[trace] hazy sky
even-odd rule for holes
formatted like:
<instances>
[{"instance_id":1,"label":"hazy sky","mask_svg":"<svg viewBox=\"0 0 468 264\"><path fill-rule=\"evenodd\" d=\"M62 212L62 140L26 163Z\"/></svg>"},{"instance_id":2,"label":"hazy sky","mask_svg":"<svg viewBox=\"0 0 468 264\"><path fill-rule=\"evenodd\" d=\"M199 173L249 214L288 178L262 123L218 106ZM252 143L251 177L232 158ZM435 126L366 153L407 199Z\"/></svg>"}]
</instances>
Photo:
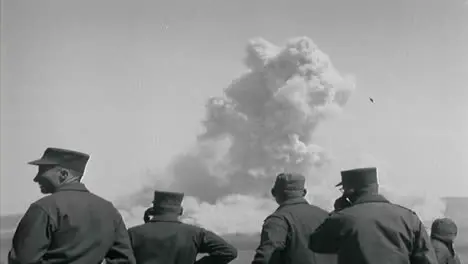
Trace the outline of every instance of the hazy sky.
<instances>
[{"instance_id":1,"label":"hazy sky","mask_svg":"<svg viewBox=\"0 0 468 264\"><path fill-rule=\"evenodd\" d=\"M69 148L90 153L91 157L84 181L90 189L110 200L136 190L145 183L147 171L163 168L173 156L184 151L194 142L196 134L200 132L205 100L210 96L219 95L230 82L245 70L242 62L246 43L250 38L260 36L279 45L294 36L309 36L328 54L339 72L355 74L357 81L357 89L340 117L323 124L317 135L318 142L334 154L336 166L345 167L357 156L371 157L383 164L395 184L418 185L437 195L466 195L468 187L468 86L468 6L463 0L436 0L274 1L270 0L246 1L78 1L11 0L2 2L1 27L1 214L23 212L30 203L41 196L38 188L32 181L37 169L25 163L39 157L48 146ZM368 101L369 95L375 99L375 105Z\"/></svg>"}]
</instances>

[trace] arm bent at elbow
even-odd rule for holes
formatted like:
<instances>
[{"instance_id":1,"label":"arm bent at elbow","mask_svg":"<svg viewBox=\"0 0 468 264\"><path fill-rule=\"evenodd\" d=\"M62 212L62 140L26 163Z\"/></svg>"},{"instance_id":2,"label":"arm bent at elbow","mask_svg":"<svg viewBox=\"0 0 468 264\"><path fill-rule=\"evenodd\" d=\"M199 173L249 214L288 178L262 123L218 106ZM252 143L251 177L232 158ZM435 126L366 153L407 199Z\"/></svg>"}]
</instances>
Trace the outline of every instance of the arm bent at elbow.
<instances>
[{"instance_id":1,"label":"arm bent at elbow","mask_svg":"<svg viewBox=\"0 0 468 264\"><path fill-rule=\"evenodd\" d=\"M323 222L314 232L309 238L309 249L315 253L328 254L335 254L339 251L340 243L348 231L352 228L352 224L350 220L344 217L340 216L336 214L333 214Z\"/></svg>"},{"instance_id":2,"label":"arm bent at elbow","mask_svg":"<svg viewBox=\"0 0 468 264\"><path fill-rule=\"evenodd\" d=\"M209 255L202 258L195 262L197 264L202 264L215 263L226 264L237 258L237 249L220 237L212 232L207 230L202 229L200 236L200 246L199 253L206 253Z\"/></svg>"},{"instance_id":3,"label":"arm bent at elbow","mask_svg":"<svg viewBox=\"0 0 468 264\"><path fill-rule=\"evenodd\" d=\"M281 217L277 216L269 216L265 221L262 228L260 244L256 250L256 253L252 262L252 264L263 264L282 263L281 256L281 252L285 249L288 233L288 225L285 220Z\"/></svg>"},{"instance_id":4,"label":"arm bent at elbow","mask_svg":"<svg viewBox=\"0 0 468 264\"><path fill-rule=\"evenodd\" d=\"M33 263L40 263L50 244L51 234L55 228L55 224L44 209L40 206L36 204L32 204L27 211L19 223L13 238L12 247L8 255L8 263L12 264Z\"/></svg>"},{"instance_id":5,"label":"arm bent at elbow","mask_svg":"<svg viewBox=\"0 0 468 264\"><path fill-rule=\"evenodd\" d=\"M432 245L428 235L422 223L423 222L418 221L418 224L415 231L415 238L413 251L411 257L411 264L437 264L439 263L434 249Z\"/></svg>"},{"instance_id":6,"label":"arm bent at elbow","mask_svg":"<svg viewBox=\"0 0 468 264\"><path fill-rule=\"evenodd\" d=\"M105 257L106 263L111 264L118 264L122 263L129 264L136 264L136 262L131 245L130 238L123 220L119 213L115 233L115 239L114 243L107 253Z\"/></svg>"}]
</instances>

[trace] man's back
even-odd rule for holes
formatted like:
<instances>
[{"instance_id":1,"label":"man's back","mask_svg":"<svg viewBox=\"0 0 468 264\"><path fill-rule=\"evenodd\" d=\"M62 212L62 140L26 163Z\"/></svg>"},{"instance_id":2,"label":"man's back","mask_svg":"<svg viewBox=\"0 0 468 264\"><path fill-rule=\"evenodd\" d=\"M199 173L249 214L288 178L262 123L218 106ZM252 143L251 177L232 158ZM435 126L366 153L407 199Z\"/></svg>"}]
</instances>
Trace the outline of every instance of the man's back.
<instances>
[{"instance_id":1,"label":"man's back","mask_svg":"<svg viewBox=\"0 0 468 264\"><path fill-rule=\"evenodd\" d=\"M319 231L322 235L319 236L328 240L338 240L342 242L337 245L330 241L321 241L318 237L314 239L318 245L312 246L316 249L322 247L325 249L318 251L327 251L326 247L333 247L338 246L339 250L338 259L339 263L361 263L365 264L378 263L406 264L415 263L434 263L435 256L426 232L421 222L415 213L403 207L392 204L385 200L380 201L358 203L350 207L333 214Z\"/></svg>"},{"instance_id":2,"label":"man's back","mask_svg":"<svg viewBox=\"0 0 468 264\"><path fill-rule=\"evenodd\" d=\"M303 198L295 198L285 202L270 216L266 219L264 227L262 231L264 236L255 256L253 263L270 263L272 262L301 264L330 263L336 263L336 256L332 255L324 255L314 253L308 249L308 243L309 237L320 224L327 218L328 214L326 211L318 207L311 205ZM286 236L285 242L279 241L275 241L275 237L279 235L280 237ZM283 226L281 233L286 232L288 234L280 235L278 233L279 229L274 226ZM281 249L275 247L275 243L284 243ZM276 222L274 225L267 223L272 221ZM273 247L268 246L273 244Z\"/></svg>"},{"instance_id":3,"label":"man's back","mask_svg":"<svg viewBox=\"0 0 468 264\"><path fill-rule=\"evenodd\" d=\"M328 212L316 206L311 205L307 203L299 203L284 207L284 209L280 208L280 213L284 214L291 228L290 235L290 241L289 245L286 249L286 255L288 259L288 263L329 263L331 264L336 262L336 256L332 255L323 255L314 253L308 249L308 241L310 236L315 230L328 216Z\"/></svg>"},{"instance_id":4,"label":"man's back","mask_svg":"<svg viewBox=\"0 0 468 264\"><path fill-rule=\"evenodd\" d=\"M354 206L342 212L346 217L355 223L354 227L350 230L351 234L346 238L349 239L342 249L348 256L351 255L355 258L365 261L381 259L382 263L410 263L409 258L413 245L414 238L413 231L418 224L417 219L413 217L412 212L388 203L368 203Z\"/></svg>"},{"instance_id":5,"label":"man's back","mask_svg":"<svg viewBox=\"0 0 468 264\"><path fill-rule=\"evenodd\" d=\"M37 255L36 261L41 258L38 247L43 246L42 261L49 263L79 263L88 264L99 263L106 258L111 264L114 259L121 261L125 259L124 263L133 263L133 257L123 221L119 213L111 203L91 193L80 183L65 186L55 193L45 197L33 203L20 224L13 240L14 248L20 249L23 256L30 255L28 261L35 259L32 255ZM30 240L35 240L33 245L21 238L29 231Z\"/></svg>"},{"instance_id":6,"label":"man's back","mask_svg":"<svg viewBox=\"0 0 468 264\"><path fill-rule=\"evenodd\" d=\"M197 263L228 263L237 257L237 250L230 245L218 236L211 232L201 228L179 222L175 216L154 217L150 222L129 229L130 238L136 260L138 264L165 264L169 263L174 264L194 264L198 253L206 253L210 255L199 260Z\"/></svg>"}]
</instances>

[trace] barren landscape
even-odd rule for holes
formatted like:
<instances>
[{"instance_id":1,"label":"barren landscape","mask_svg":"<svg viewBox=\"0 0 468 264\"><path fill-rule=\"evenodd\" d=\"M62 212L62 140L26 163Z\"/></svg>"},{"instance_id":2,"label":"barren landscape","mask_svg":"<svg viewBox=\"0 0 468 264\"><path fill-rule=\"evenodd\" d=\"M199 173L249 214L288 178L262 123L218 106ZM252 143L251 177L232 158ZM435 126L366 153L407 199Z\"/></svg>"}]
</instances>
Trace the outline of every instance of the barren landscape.
<instances>
[{"instance_id":1,"label":"barren landscape","mask_svg":"<svg viewBox=\"0 0 468 264\"><path fill-rule=\"evenodd\" d=\"M468 203L468 198L455 197L453 198L446 198L447 206L446 215L456 220L459 227L459 234L456 245L456 249L463 263L468 263L468 210L466 210ZM231 263L235 264L241 264L250 263L253 257L255 249L258 245L259 239L258 235L248 235L235 234L231 235L225 235L224 238L235 246L238 250L238 258ZM10 215L8 216L2 216L0 220L1 238L1 249L0 253L1 263L6 263L7 256L11 243L11 239L13 235L15 226L21 217L21 215Z\"/></svg>"}]
</instances>

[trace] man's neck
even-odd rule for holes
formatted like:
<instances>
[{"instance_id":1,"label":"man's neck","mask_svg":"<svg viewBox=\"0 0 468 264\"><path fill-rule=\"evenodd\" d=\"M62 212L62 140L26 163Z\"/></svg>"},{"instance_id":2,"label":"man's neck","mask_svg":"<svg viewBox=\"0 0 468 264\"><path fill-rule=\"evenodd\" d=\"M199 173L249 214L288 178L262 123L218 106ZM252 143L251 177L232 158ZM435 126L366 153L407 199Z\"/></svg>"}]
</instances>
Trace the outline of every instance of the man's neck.
<instances>
[{"instance_id":1,"label":"man's neck","mask_svg":"<svg viewBox=\"0 0 468 264\"><path fill-rule=\"evenodd\" d=\"M79 179L75 177L71 177L66 179L59 185L62 186L75 183L80 183Z\"/></svg>"},{"instance_id":2,"label":"man's neck","mask_svg":"<svg viewBox=\"0 0 468 264\"><path fill-rule=\"evenodd\" d=\"M180 215L172 212L168 212L170 213L163 213L152 215L150 219L150 222L159 221L179 221Z\"/></svg>"},{"instance_id":3,"label":"man's neck","mask_svg":"<svg viewBox=\"0 0 468 264\"><path fill-rule=\"evenodd\" d=\"M65 186L72 184L80 183L80 181L79 180L75 178L70 178L72 179L66 179L62 182L59 184L53 189L55 189L54 193L55 192L61 189Z\"/></svg>"},{"instance_id":4,"label":"man's neck","mask_svg":"<svg viewBox=\"0 0 468 264\"><path fill-rule=\"evenodd\" d=\"M348 196L349 200L353 203L362 198L368 197L379 196L378 190L373 188L363 188L356 191L352 194Z\"/></svg>"},{"instance_id":5,"label":"man's neck","mask_svg":"<svg viewBox=\"0 0 468 264\"><path fill-rule=\"evenodd\" d=\"M289 197L283 200L279 205L282 206L280 205L285 205L293 203L300 202L304 201L306 199L302 196L298 196L294 197Z\"/></svg>"}]
</instances>

